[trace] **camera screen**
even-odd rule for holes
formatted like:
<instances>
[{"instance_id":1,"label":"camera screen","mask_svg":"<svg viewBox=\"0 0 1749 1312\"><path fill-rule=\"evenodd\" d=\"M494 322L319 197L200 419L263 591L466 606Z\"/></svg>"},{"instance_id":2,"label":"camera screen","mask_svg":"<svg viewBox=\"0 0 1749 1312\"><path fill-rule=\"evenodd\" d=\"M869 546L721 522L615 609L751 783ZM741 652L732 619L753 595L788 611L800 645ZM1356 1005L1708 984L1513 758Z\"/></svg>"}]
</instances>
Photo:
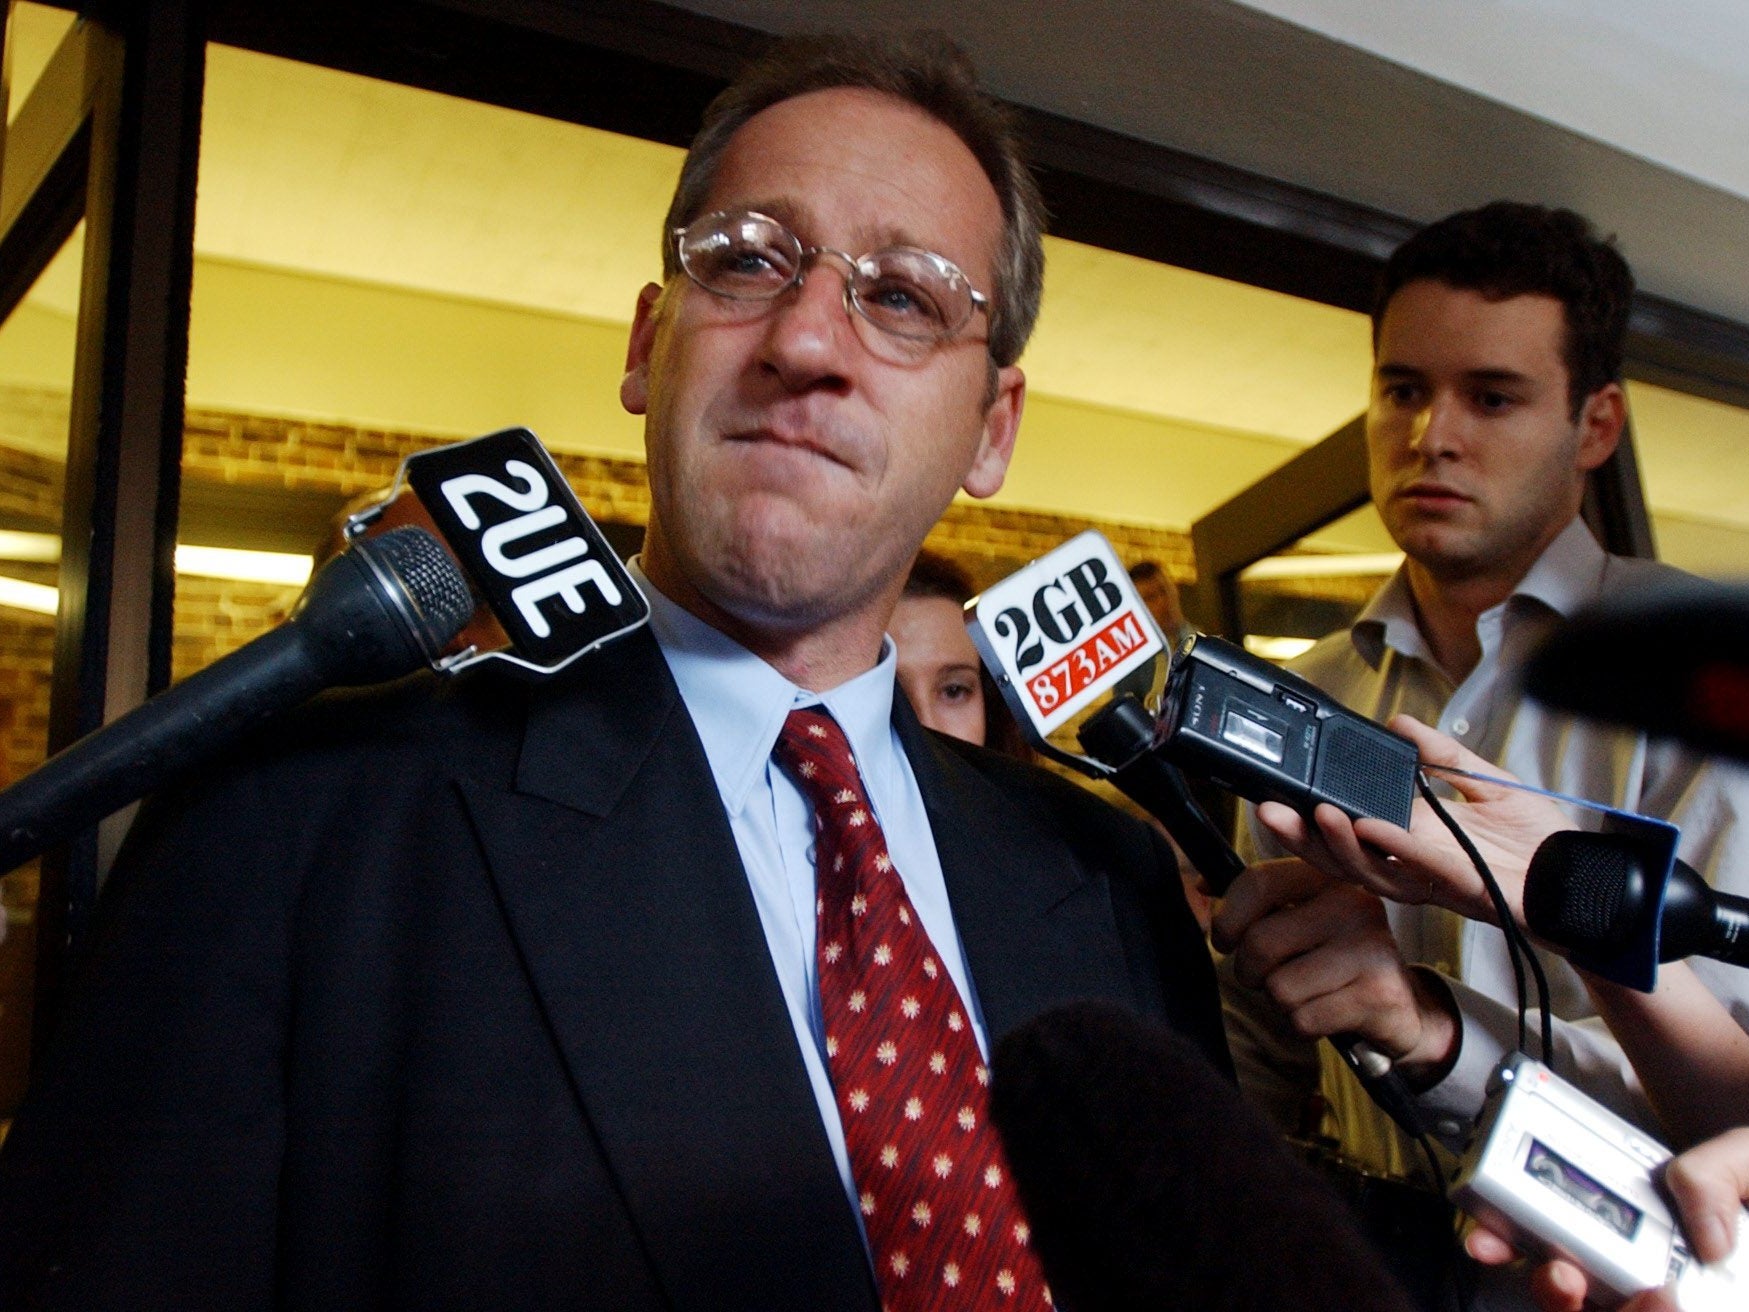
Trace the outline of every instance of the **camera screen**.
<instances>
[{"instance_id":1,"label":"camera screen","mask_svg":"<svg viewBox=\"0 0 1749 1312\"><path fill-rule=\"evenodd\" d=\"M1545 1186L1566 1198L1625 1239L1632 1241L1643 1213L1615 1195L1538 1141L1532 1140L1524 1167L1526 1172Z\"/></svg>"}]
</instances>

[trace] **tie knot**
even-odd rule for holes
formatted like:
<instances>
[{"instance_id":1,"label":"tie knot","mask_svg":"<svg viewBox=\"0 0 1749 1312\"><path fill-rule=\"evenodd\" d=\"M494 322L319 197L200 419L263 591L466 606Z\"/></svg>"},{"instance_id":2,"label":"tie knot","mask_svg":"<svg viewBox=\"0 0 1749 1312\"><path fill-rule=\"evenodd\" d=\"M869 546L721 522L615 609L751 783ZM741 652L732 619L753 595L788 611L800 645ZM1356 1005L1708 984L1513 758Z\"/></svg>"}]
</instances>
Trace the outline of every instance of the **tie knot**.
<instances>
[{"instance_id":1,"label":"tie knot","mask_svg":"<svg viewBox=\"0 0 1749 1312\"><path fill-rule=\"evenodd\" d=\"M791 710L772 753L795 779L802 790L817 807L839 800L839 795L848 790L860 798L862 792L860 779L848 741L840 726L823 708Z\"/></svg>"}]
</instances>

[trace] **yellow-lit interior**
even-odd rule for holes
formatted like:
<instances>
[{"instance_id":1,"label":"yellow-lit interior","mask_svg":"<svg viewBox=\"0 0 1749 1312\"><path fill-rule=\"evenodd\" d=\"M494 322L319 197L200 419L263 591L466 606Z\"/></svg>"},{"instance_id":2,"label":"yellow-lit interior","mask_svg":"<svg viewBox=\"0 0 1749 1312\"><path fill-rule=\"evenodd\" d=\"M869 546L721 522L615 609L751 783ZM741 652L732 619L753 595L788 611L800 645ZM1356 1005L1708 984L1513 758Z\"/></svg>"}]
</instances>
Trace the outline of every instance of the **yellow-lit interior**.
<instances>
[{"instance_id":1,"label":"yellow-lit interior","mask_svg":"<svg viewBox=\"0 0 1749 1312\"><path fill-rule=\"evenodd\" d=\"M188 384L190 405L463 436L521 423L557 450L641 455L641 426L616 403L626 330L637 289L658 273L658 230L681 152L659 145L217 45L209 50ZM1019 449L999 504L1180 529L1354 416L1365 405L1368 331L1361 315L1069 242L1051 240L1041 326L1023 361L1031 385ZM1749 437L1749 412L1643 384L1630 386L1642 470L1664 556L1703 573L1739 573L1749 535ZM52 273L0 333L0 383L43 383L71 348L77 267ZM1374 518L1356 516L1319 534L1320 547L1373 552L1390 548Z\"/></svg>"}]
</instances>

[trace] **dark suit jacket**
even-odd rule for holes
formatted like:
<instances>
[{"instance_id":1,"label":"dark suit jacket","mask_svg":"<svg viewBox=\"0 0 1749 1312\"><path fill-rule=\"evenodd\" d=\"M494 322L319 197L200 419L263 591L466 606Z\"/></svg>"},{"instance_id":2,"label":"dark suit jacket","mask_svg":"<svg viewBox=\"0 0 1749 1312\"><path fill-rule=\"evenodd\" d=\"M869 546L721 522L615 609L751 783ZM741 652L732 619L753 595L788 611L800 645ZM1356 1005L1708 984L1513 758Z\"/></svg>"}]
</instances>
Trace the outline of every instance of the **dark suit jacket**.
<instances>
[{"instance_id":1,"label":"dark suit jacket","mask_svg":"<svg viewBox=\"0 0 1749 1312\"><path fill-rule=\"evenodd\" d=\"M875 1309L869 1266L823 1130L737 850L697 736L652 640L641 636L586 660L571 676L530 685L488 675L441 687L422 677L371 695L329 698L143 816L106 893L90 969L0 1161L0 1303L78 1308L254 1307ZM959 931L993 1040L1063 999L1102 996L1170 1021L1226 1065L1212 972L1167 851L1149 831L1047 773L925 734L899 698L895 718L931 815Z\"/></svg>"}]
</instances>

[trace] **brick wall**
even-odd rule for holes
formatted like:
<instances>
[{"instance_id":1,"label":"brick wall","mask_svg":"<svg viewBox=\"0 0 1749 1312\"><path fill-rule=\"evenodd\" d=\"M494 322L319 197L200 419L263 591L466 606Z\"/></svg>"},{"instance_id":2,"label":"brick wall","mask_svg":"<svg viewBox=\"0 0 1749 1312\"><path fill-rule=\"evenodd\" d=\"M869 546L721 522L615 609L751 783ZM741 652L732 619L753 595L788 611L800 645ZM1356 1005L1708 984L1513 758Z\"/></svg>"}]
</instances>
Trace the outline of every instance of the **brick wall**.
<instances>
[{"instance_id":1,"label":"brick wall","mask_svg":"<svg viewBox=\"0 0 1749 1312\"><path fill-rule=\"evenodd\" d=\"M64 490L65 461L53 460L29 450L0 445L0 514L8 521L40 523L47 532L59 527Z\"/></svg>"},{"instance_id":2,"label":"brick wall","mask_svg":"<svg viewBox=\"0 0 1749 1312\"><path fill-rule=\"evenodd\" d=\"M349 496L386 486L404 456L456 438L452 435L418 434L192 410L188 414L184 453L184 476L260 486L325 488ZM1118 522L955 502L929 537L929 546L964 563L980 584L990 582L1087 527L1103 531L1127 564L1152 557L1183 583L1195 579L1188 536L1180 532ZM649 497L642 460L557 453L554 458L590 514L599 521L643 525L649 514Z\"/></svg>"},{"instance_id":3,"label":"brick wall","mask_svg":"<svg viewBox=\"0 0 1749 1312\"><path fill-rule=\"evenodd\" d=\"M452 434L418 433L190 408L185 419L184 482L201 480L266 489L317 489L348 498L388 486L404 456L457 438ZM956 502L929 536L930 547L962 563L981 588L1078 532L1098 527L1128 563L1152 557L1181 582L1195 578L1187 535L1136 525ZM281 622L295 599L296 589L183 576L177 580L173 657L174 677L181 678ZM0 727L0 765L20 774L41 760L46 740L47 687L53 637L52 618L0 608L0 697L18 708L12 723ZM590 514L603 523L643 525L650 510L643 463L639 460L555 453L555 459ZM63 466L35 452L0 444L0 514L51 532L59 521ZM5 387L0 393L1 438L24 423L35 446L43 431L66 431L66 398ZM49 572L29 571L48 582Z\"/></svg>"},{"instance_id":4,"label":"brick wall","mask_svg":"<svg viewBox=\"0 0 1749 1312\"><path fill-rule=\"evenodd\" d=\"M176 582L172 659L172 677L178 681L285 621L300 591L297 587L180 575Z\"/></svg>"},{"instance_id":5,"label":"brick wall","mask_svg":"<svg viewBox=\"0 0 1749 1312\"><path fill-rule=\"evenodd\" d=\"M54 617L0 606L0 786L25 774L42 760L47 737L49 682L55 636Z\"/></svg>"}]
</instances>

